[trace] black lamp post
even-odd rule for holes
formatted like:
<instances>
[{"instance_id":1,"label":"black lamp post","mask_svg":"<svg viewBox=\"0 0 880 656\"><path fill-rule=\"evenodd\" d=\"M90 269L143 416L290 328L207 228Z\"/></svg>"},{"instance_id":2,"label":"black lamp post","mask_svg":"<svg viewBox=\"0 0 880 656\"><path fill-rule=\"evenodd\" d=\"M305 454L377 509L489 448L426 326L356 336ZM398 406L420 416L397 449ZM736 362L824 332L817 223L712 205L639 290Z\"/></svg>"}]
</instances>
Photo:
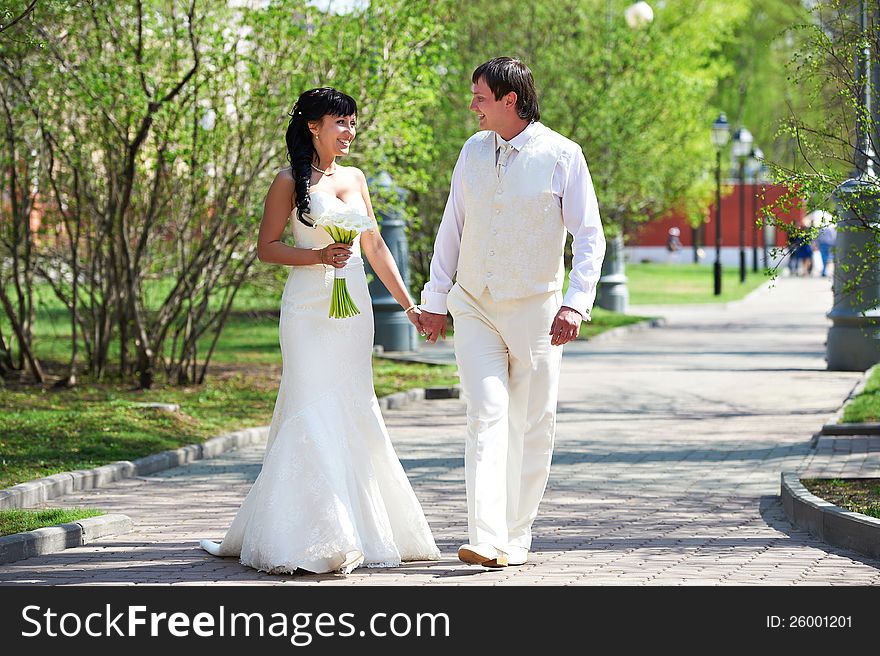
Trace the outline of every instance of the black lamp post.
<instances>
[{"instance_id":1,"label":"black lamp post","mask_svg":"<svg viewBox=\"0 0 880 656\"><path fill-rule=\"evenodd\" d=\"M721 294L722 287L721 276L722 271L721 258L721 244L722 240L721 223L721 151L727 143L729 138L729 124L723 111L713 124L711 134L712 142L716 149L716 219L715 223L716 233L715 237L716 257L714 267L714 292L716 296Z\"/></svg>"},{"instance_id":2,"label":"black lamp post","mask_svg":"<svg viewBox=\"0 0 880 656\"><path fill-rule=\"evenodd\" d=\"M745 229L745 160L751 151L753 140L751 133L745 128L741 126L733 135L733 155L738 161L738 178L740 190L739 214L740 220L739 230L740 282L744 283L746 278Z\"/></svg>"}]
</instances>

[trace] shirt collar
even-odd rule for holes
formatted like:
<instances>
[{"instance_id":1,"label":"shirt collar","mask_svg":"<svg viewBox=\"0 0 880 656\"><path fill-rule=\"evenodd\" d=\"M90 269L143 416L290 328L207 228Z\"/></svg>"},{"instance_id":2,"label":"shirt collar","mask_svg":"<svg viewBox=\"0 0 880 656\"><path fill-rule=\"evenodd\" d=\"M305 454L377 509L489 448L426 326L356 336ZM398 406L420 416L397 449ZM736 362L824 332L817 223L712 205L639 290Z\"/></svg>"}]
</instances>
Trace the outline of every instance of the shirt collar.
<instances>
[{"instance_id":1,"label":"shirt collar","mask_svg":"<svg viewBox=\"0 0 880 656\"><path fill-rule=\"evenodd\" d=\"M527 127L509 141L504 140L496 131L495 136L495 146L496 150L506 143L509 143L516 151L520 151L538 130L538 122L533 121L526 126Z\"/></svg>"}]
</instances>

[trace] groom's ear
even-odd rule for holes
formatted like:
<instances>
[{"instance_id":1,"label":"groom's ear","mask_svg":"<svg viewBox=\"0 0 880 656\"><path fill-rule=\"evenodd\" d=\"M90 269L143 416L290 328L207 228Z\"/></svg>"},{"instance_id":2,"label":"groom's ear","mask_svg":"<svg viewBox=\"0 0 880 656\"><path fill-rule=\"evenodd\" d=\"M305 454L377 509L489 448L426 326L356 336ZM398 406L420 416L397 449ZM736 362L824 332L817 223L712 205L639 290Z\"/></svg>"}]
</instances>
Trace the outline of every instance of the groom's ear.
<instances>
[{"instance_id":1,"label":"groom's ear","mask_svg":"<svg viewBox=\"0 0 880 656\"><path fill-rule=\"evenodd\" d=\"M513 108L515 109L517 103L518 97L515 91L512 91L504 96L504 105L505 109Z\"/></svg>"}]
</instances>

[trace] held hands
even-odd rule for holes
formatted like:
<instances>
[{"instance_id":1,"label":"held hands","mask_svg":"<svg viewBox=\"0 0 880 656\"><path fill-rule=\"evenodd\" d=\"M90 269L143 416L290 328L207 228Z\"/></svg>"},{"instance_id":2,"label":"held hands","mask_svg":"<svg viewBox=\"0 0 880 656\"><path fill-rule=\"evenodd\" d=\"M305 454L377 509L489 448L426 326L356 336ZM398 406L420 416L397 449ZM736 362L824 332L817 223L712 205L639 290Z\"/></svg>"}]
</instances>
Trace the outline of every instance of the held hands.
<instances>
[{"instance_id":1,"label":"held hands","mask_svg":"<svg viewBox=\"0 0 880 656\"><path fill-rule=\"evenodd\" d=\"M421 311L416 305L411 305L409 309L405 310L406 317L416 328L420 334L423 334L421 325L420 320Z\"/></svg>"},{"instance_id":2,"label":"held hands","mask_svg":"<svg viewBox=\"0 0 880 656\"><path fill-rule=\"evenodd\" d=\"M446 314L440 314L424 311L419 314L420 326L419 324L420 333L426 337L426 341L431 344L436 343L439 336L445 339L447 327L447 318Z\"/></svg>"},{"instance_id":3,"label":"held hands","mask_svg":"<svg viewBox=\"0 0 880 656\"><path fill-rule=\"evenodd\" d=\"M319 250L320 260L321 264L332 266L336 268L343 268L346 264L352 253L351 246L343 243L333 243Z\"/></svg>"},{"instance_id":4,"label":"held hands","mask_svg":"<svg viewBox=\"0 0 880 656\"><path fill-rule=\"evenodd\" d=\"M555 316L549 333L551 336L551 344L555 346L565 344L573 340L578 336L580 327L582 320L582 315L575 310L566 306L562 306Z\"/></svg>"}]
</instances>

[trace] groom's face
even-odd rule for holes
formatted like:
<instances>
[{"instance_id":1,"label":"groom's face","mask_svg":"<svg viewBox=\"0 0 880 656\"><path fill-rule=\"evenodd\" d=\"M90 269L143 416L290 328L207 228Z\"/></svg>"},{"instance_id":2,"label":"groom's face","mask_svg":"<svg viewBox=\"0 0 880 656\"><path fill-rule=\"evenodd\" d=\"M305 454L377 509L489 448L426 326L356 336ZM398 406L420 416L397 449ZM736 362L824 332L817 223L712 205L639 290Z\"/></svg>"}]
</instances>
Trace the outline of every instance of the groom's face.
<instances>
[{"instance_id":1,"label":"groom's face","mask_svg":"<svg viewBox=\"0 0 880 656\"><path fill-rule=\"evenodd\" d=\"M478 116L480 130L496 130L501 123L511 103L515 104L515 93L504 95L500 100L496 100L494 94L482 76L472 86L473 98L469 109Z\"/></svg>"}]
</instances>

